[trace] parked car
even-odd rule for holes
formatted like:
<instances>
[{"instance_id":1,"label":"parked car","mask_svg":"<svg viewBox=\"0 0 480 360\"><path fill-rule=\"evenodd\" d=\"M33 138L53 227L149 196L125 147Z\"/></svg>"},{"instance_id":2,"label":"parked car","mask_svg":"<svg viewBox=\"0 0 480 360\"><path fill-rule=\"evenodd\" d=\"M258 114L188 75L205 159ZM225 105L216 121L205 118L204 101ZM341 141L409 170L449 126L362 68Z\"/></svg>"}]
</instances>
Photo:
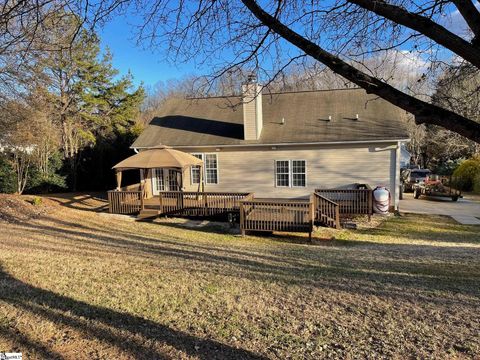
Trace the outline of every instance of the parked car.
<instances>
[{"instance_id":1,"label":"parked car","mask_svg":"<svg viewBox=\"0 0 480 360\"><path fill-rule=\"evenodd\" d=\"M419 183L424 182L431 173L431 171L427 169L404 169L401 175L401 193L406 192L413 192L414 188L414 185Z\"/></svg>"}]
</instances>

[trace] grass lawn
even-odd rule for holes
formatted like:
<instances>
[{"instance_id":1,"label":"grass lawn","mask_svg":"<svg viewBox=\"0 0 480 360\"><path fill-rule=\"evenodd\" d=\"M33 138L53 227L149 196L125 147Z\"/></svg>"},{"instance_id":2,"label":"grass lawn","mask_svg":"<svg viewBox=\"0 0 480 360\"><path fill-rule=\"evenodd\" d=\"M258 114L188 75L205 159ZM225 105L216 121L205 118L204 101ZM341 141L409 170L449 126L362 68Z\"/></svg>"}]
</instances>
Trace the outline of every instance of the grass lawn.
<instances>
[{"instance_id":1,"label":"grass lawn","mask_svg":"<svg viewBox=\"0 0 480 360\"><path fill-rule=\"evenodd\" d=\"M299 236L240 237L216 227L189 228L167 221L156 223L135 222L127 217L100 213L104 203L87 195L79 195L74 198L58 197L41 205L50 211L32 219L12 217L9 222L0 219L0 351L19 351L28 359L132 359L193 358L197 359L304 358L476 358L480 353L480 227L457 225L449 218L434 216L409 216L392 217L375 228L352 231L327 229L317 232L315 244L308 244Z\"/></svg>"}]
</instances>

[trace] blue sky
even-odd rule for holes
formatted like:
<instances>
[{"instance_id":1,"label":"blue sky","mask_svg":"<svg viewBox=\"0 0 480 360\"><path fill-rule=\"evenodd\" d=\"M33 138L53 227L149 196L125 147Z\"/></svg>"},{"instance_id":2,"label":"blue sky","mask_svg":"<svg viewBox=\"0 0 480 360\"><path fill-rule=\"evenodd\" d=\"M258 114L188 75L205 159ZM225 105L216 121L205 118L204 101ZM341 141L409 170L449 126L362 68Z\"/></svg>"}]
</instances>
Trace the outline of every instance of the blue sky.
<instances>
[{"instance_id":1,"label":"blue sky","mask_svg":"<svg viewBox=\"0 0 480 360\"><path fill-rule=\"evenodd\" d=\"M136 86L142 82L147 86L152 86L161 81L166 81L172 79L178 79L188 75L198 74L193 63L189 64L182 64L178 66L171 64L164 60L163 54L159 51L146 50L135 44L133 27L128 25L129 21L122 17L117 17L108 23L99 32L103 49L109 47L113 55L113 64L120 72L122 76L130 70L134 77L134 82Z\"/></svg>"},{"instance_id":2,"label":"blue sky","mask_svg":"<svg viewBox=\"0 0 480 360\"><path fill-rule=\"evenodd\" d=\"M113 66L119 70L121 75L125 74L130 70L134 77L134 84L138 85L143 82L147 87L153 86L159 82L165 82L171 79L179 79L186 76L203 74L208 71L196 68L194 61L186 64L174 64L165 60L164 52L158 49L154 51L148 49L144 49L140 46L136 45L134 37L135 33L134 27L130 24L142 21L131 14L128 18L117 16L106 24L104 28L99 30L99 34L101 39L103 48L108 47L113 54ZM451 18L447 20L445 25L451 30L461 35L466 25L457 10L450 14ZM478 2L475 5L480 6Z\"/></svg>"}]
</instances>

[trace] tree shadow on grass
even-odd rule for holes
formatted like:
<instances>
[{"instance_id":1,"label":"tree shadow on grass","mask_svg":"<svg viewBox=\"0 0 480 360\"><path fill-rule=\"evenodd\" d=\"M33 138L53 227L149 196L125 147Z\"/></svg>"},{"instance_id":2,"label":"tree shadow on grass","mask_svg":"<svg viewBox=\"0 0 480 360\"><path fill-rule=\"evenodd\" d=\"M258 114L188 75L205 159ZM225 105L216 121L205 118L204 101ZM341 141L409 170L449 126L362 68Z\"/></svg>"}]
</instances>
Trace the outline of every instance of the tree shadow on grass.
<instances>
[{"instance_id":1,"label":"tree shadow on grass","mask_svg":"<svg viewBox=\"0 0 480 360\"><path fill-rule=\"evenodd\" d=\"M28 349L29 352L34 352L39 355L43 358L48 359L63 359L63 356L57 352L54 351L47 346L31 339L27 336L21 333L18 329L4 325L0 325L0 337L6 339L10 342L14 344L14 348L8 350L11 352L18 352L25 353L25 349ZM0 292L0 300L2 300L2 295ZM0 274L0 280L2 280L2 276ZM2 349L3 351L7 349Z\"/></svg>"},{"instance_id":2,"label":"tree shadow on grass","mask_svg":"<svg viewBox=\"0 0 480 360\"><path fill-rule=\"evenodd\" d=\"M393 296L397 298L414 298L408 292L431 294L441 291L478 296L478 281L475 277L475 267L469 264L465 257L466 251L471 259L480 256L480 249L459 247L451 248L440 248L430 245L404 244L381 244L350 240L337 240L326 246L290 246L279 249L273 245L259 253L239 249L224 243L220 246L201 244L168 234L168 239L125 232L115 228L99 228L52 218L48 220L59 226L47 226L35 223L27 223L23 226L33 235L39 233L62 239L75 251L87 247L93 252L102 253L106 256L118 253L136 258L153 259L169 258L181 261L182 268L194 271L203 271L239 278L244 278L318 287L325 287L357 294ZM462 252L462 258L465 263L458 263L455 252Z\"/></svg>"},{"instance_id":3,"label":"tree shadow on grass","mask_svg":"<svg viewBox=\"0 0 480 360\"><path fill-rule=\"evenodd\" d=\"M204 339L171 328L143 318L79 301L23 282L7 273L0 266L0 300L13 306L22 311L26 311L58 324L70 327L80 332L83 336L92 337L106 343L128 354L133 358L146 359L154 359L171 358L171 354L155 347L155 344L167 348L173 348L186 354L204 359L264 359L261 355L241 349L210 339ZM15 343L48 359L62 359L61 354L57 353L44 344L32 341L25 335L16 333L11 329L0 327L0 334L8 338Z\"/></svg>"},{"instance_id":4,"label":"tree shadow on grass","mask_svg":"<svg viewBox=\"0 0 480 360\"><path fill-rule=\"evenodd\" d=\"M50 194L47 198L55 202L59 205L65 207L78 210L90 212L104 212L108 211L108 202L106 199L106 193L102 192L97 193L68 193Z\"/></svg>"}]
</instances>

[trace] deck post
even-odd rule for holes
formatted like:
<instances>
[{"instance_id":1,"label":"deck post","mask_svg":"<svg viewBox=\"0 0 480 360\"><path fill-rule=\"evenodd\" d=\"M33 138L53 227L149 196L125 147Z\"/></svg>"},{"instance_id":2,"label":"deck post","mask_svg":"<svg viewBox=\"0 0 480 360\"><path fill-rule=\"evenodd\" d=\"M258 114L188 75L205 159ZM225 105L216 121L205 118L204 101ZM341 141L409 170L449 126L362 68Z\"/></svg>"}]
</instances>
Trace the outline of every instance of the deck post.
<instances>
[{"instance_id":1,"label":"deck post","mask_svg":"<svg viewBox=\"0 0 480 360\"><path fill-rule=\"evenodd\" d=\"M335 209L335 225L337 229L340 229L341 228L340 221L340 215L339 206L336 206Z\"/></svg>"},{"instance_id":2,"label":"deck post","mask_svg":"<svg viewBox=\"0 0 480 360\"><path fill-rule=\"evenodd\" d=\"M312 239L312 233L314 225L315 216L314 205L314 194L310 194L309 210L310 224L309 241L313 240Z\"/></svg>"},{"instance_id":3,"label":"deck post","mask_svg":"<svg viewBox=\"0 0 480 360\"><path fill-rule=\"evenodd\" d=\"M240 201L239 204L240 222L240 228L242 238L244 235L245 237L244 217L245 219L244 208L243 201Z\"/></svg>"},{"instance_id":4,"label":"deck post","mask_svg":"<svg viewBox=\"0 0 480 360\"><path fill-rule=\"evenodd\" d=\"M207 216L208 214L208 198L206 193L204 191L203 193L203 212L204 216Z\"/></svg>"},{"instance_id":5,"label":"deck post","mask_svg":"<svg viewBox=\"0 0 480 360\"><path fill-rule=\"evenodd\" d=\"M116 170L116 178L117 186L116 190L119 191L121 190L122 175L122 171L120 170Z\"/></svg>"},{"instance_id":6,"label":"deck post","mask_svg":"<svg viewBox=\"0 0 480 360\"><path fill-rule=\"evenodd\" d=\"M108 196L108 201L109 213L113 213L112 204L112 200L113 202L112 196L110 191L107 192Z\"/></svg>"},{"instance_id":7,"label":"deck post","mask_svg":"<svg viewBox=\"0 0 480 360\"><path fill-rule=\"evenodd\" d=\"M371 216L373 212L373 190L371 189L369 189L368 194L368 221L372 220L371 219Z\"/></svg>"},{"instance_id":8,"label":"deck post","mask_svg":"<svg viewBox=\"0 0 480 360\"><path fill-rule=\"evenodd\" d=\"M162 192L159 192L159 215L163 214L163 201Z\"/></svg>"}]
</instances>

